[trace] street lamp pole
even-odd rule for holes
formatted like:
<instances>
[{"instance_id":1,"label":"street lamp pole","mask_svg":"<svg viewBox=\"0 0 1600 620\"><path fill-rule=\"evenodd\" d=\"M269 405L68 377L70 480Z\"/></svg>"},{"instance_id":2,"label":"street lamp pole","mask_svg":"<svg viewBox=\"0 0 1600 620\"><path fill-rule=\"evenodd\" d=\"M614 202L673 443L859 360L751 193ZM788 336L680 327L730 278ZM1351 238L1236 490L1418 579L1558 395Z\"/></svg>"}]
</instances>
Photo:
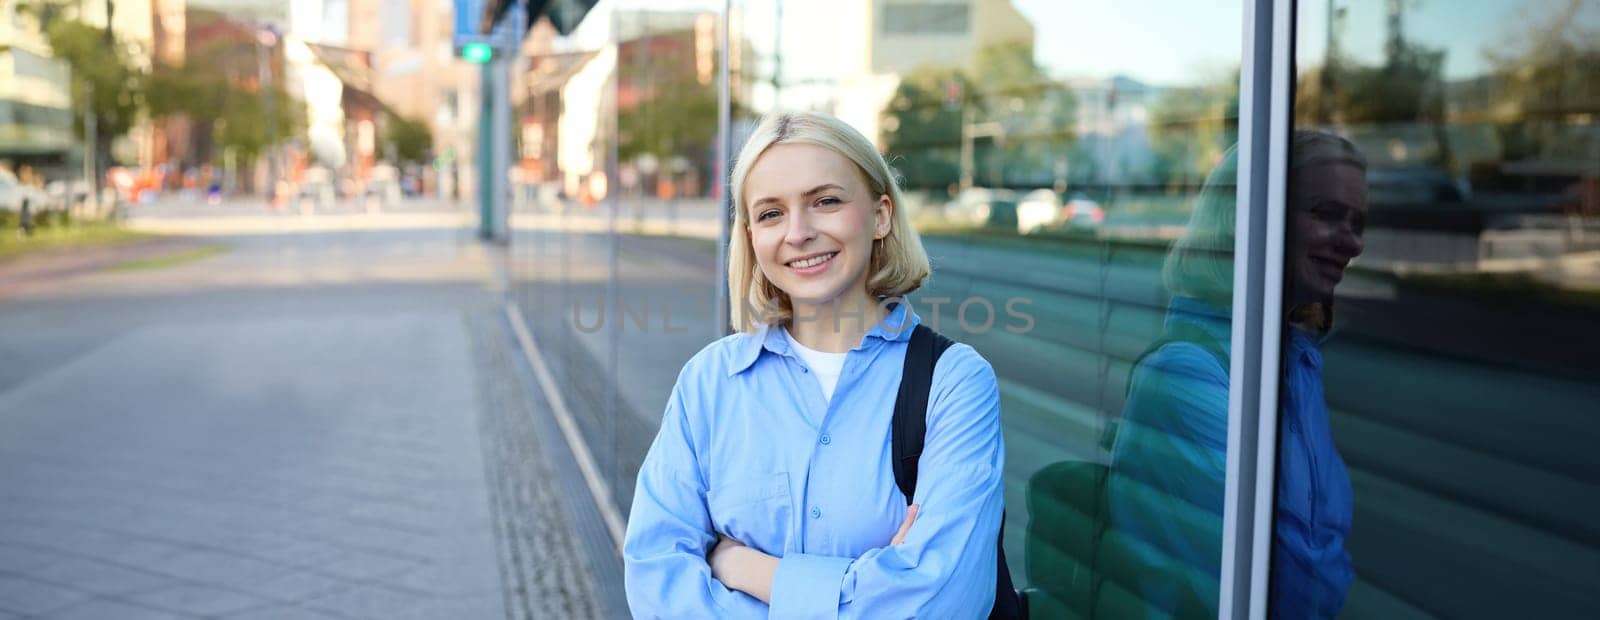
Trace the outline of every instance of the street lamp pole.
<instances>
[{"instance_id":1,"label":"street lamp pole","mask_svg":"<svg viewBox=\"0 0 1600 620\"><path fill-rule=\"evenodd\" d=\"M276 200L276 186L278 175L276 151L277 135L276 102L273 93L273 74L268 52L268 48L275 48L278 37L274 29L270 25L258 33L258 67L260 88L265 112L268 138L265 151L268 162L268 169L266 194L270 202Z\"/></svg>"},{"instance_id":2,"label":"street lamp pole","mask_svg":"<svg viewBox=\"0 0 1600 620\"><path fill-rule=\"evenodd\" d=\"M98 217L102 215L100 209L101 176L98 172L99 163L97 156L98 135L97 116L93 107L94 93L92 81L87 80L83 81L84 96L84 119L83 117L85 140L84 163L84 172L88 193L87 202L94 216Z\"/></svg>"},{"instance_id":3,"label":"street lamp pole","mask_svg":"<svg viewBox=\"0 0 1600 620\"><path fill-rule=\"evenodd\" d=\"M974 183L975 159L975 140L980 137L1003 138L1005 129L998 121L977 122L974 107L964 103L962 111L960 158L960 169L959 186L961 190L970 189ZM998 183L998 179L991 179L991 182Z\"/></svg>"}]
</instances>

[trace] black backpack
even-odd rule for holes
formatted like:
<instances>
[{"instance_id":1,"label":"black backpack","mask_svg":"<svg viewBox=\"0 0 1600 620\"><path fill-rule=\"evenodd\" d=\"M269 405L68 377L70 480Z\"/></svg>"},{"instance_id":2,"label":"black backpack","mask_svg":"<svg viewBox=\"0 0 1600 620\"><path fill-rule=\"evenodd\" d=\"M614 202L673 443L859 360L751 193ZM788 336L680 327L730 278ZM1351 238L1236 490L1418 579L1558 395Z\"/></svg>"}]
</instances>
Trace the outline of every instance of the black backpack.
<instances>
[{"instance_id":1,"label":"black backpack","mask_svg":"<svg viewBox=\"0 0 1600 620\"><path fill-rule=\"evenodd\" d=\"M911 336L906 354L902 378L893 412L891 435L894 473L897 485L910 505L916 486L919 462L926 433L926 415L933 372L940 356L953 344L951 340L923 325L918 325ZM1025 618L1025 608L1014 587L1004 554L1004 516L1002 516L997 558L998 562L995 602L989 618L1007 620Z\"/></svg>"}]
</instances>

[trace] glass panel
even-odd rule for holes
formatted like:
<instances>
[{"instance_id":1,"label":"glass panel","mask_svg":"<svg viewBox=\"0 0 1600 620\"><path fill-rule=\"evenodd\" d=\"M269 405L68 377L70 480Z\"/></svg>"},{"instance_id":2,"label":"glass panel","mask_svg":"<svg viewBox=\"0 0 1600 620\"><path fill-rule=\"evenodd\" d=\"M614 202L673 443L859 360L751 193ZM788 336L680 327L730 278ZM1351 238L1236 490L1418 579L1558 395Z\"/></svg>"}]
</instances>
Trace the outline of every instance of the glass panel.
<instances>
[{"instance_id":1,"label":"glass panel","mask_svg":"<svg viewBox=\"0 0 1600 620\"><path fill-rule=\"evenodd\" d=\"M622 478L619 453L617 384L618 324L612 288L617 272L612 259L617 241L613 227L616 139L617 47L614 37L614 7L595 8L569 36L558 36L547 19L537 23L524 46L525 60L514 87L514 168L511 172L513 247L524 313L549 369L601 475L612 486L614 498L632 495L616 488Z\"/></svg>"},{"instance_id":2,"label":"glass panel","mask_svg":"<svg viewBox=\"0 0 1600 620\"><path fill-rule=\"evenodd\" d=\"M1600 609L1600 467L1593 454L1600 437L1599 401L1600 257L1600 3L1484 0L1467 9L1446 1L1301 1L1297 22L1298 85L1288 193L1287 314L1270 605L1280 617L1593 617Z\"/></svg>"},{"instance_id":3,"label":"glass panel","mask_svg":"<svg viewBox=\"0 0 1600 620\"><path fill-rule=\"evenodd\" d=\"M628 349L618 359L617 480L612 489L625 515L631 505L637 470L658 428L667 399L684 363L704 346L722 335L713 301L719 272L715 248L720 232L718 203L713 191L718 114L717 66L721 1L682 2L672 9L653 8L656 3L636 1L618 7L618 186L620 210L618 272L618 331Z\"/></svg>"},{"instance_id":4,"label":"glass panel","mask_svg":"<svg viewBox=\"0 0 1600 620\"><path fill-rule=\"evenodd\" d=\"M1005 549L1010 571L1036 617L1216 616L1227 408L1235 169L1231 146L1236 138L1242 4L1029 0L784 2L747 0L734 6L733 93L738 128L773 109L816 109L836 115L876 140L905 181L906 201L934 264L934 275L910 302L927 324L983 353L999 375L1007 456Z\"/></svg>"}]
</instances>

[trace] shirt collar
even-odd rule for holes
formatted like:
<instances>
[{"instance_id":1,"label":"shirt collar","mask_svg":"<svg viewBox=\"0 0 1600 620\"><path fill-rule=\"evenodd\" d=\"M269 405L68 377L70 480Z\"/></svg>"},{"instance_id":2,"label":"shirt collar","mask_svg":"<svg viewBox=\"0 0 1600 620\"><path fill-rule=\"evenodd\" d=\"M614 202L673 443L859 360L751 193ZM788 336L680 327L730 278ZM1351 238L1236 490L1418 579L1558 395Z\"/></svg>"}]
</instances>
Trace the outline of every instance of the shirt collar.
<instances>
[{"instance_id":1,"label":"shirt collar","mask_svg":"<svg viewBox=\"0 0 1600 620\"><path fill-rule=\"evenodd\" d=\"M740 373L751 367L759 357L763 349L779 355L790 355L792 350L785 336L785 326L764 323L754 332L746 334L735 351L734 358L728 373L730 377ZM907 341L916 325L920 324L920 318L909 304L895 302L886 318L868 330L858 348L866 348L874 339L886 342Z\"/></svg>"}]
</instances>

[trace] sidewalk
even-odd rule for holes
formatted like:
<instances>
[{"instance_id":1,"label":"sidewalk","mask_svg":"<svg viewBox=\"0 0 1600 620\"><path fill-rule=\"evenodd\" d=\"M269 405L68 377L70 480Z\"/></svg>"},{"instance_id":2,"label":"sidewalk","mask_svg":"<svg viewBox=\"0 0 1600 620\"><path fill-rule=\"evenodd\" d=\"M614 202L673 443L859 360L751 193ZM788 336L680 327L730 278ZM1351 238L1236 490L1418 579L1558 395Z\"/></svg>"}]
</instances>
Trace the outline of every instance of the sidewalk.
<instances>
[{"instance_id":1,"label":"sidewalk","mask_svg":"<svg viewBox=\"0 0 1600 620\"><path fill-rule=\"evenodd\" d=\"M0 299L46 286L63 279L87 274L123 263L162 256L200 247L202 243L192 240L160 237L101 245L73 246L45 249L0 261Z\"/></svg>"},{"instance_id":2,"label":"sidewalk","mask_svg":"<svg viewBox=\"0 0 1600 620\"><path fill-rule=\"evenodd\" d=\"M0 578L0 618L436 618L605 617L611 611L590 588L591 562L575 539L564 495L556 489L542 444L528 430L529 407L543 404L506 390L521 381L503 349L510 345L483 247L452 230L207 238L235 247L227 255L152 273L103 274L0 303L0 346L9 368L0 380ZM288 269L340 271L352 278L253 281ZM413 278L362 278L364 266L382 262L384 274L415 272Z\"/></svg>"}]
</instances>

